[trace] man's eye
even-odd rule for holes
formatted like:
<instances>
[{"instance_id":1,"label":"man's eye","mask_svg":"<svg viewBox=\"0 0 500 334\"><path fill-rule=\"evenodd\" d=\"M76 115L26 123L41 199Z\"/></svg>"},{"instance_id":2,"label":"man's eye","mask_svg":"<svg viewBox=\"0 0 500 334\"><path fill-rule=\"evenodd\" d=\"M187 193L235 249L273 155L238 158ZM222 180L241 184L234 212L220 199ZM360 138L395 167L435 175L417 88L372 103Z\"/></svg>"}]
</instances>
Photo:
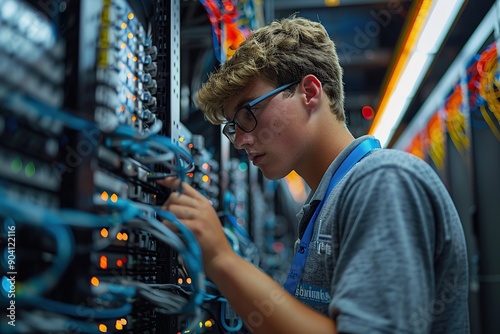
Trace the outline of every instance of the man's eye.
<instances>
[{"instance_id":1,"label":"man's eye","mask_svg":"<svg viewBox=\"0 0 500 334\"><path fill-rule=\"evenodd\" d=\"M253 111L251 111L247 109L245 109L243 115L243 117L247 120L252 120L253 118Z\"/></svg>"},{"instance_id":2,"label":"man's eye","mask_svg":"<svg viewBox=\"0 0 500 334\"><path fill-rule=\"evenodd\" d=\"M252 121L254 117L253 118L252 111L251 111L245 108L246 109L241 109L237 114L238 121L240 124L244 122Z\"/></svg>"}]
</instances>

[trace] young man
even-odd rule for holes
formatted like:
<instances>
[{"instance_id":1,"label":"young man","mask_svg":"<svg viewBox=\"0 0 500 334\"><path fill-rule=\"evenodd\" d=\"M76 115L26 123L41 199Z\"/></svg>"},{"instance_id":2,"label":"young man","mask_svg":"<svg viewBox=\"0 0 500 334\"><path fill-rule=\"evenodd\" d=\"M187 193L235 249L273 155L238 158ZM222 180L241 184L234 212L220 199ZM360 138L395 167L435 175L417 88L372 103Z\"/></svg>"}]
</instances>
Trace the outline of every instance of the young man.
<instances>
[{"instance_id":1,"label":"young man","mask_svg":"<svg viewBox=\"0 0 500 334\"><path fill-rule=\"evenodd\" d=\"M212 123L224 125L224 133L237 149L244 149L253 163L269 179L280 179L294 169L313 190L300 214L300 242L287 280L283 288L262 272L236 255L226 240L216 213L207 199L188 185L183 185L182 195L174 191L163 207L172 212L195 234L202 248L205 271L251 329L258 333L467 333L469 329L467 300L468 286L466 246L461 224L453 203L439 178L425 162L404 152L379 148L377 140L369 136L354 139L345 124L342 72L333 43L322 25L302 18L288 18L273 23L254 32L203 86L198 95L199 106ZM174 190L179 188L179 179L167 178L159 183Z\"/></svg>"}]
</instances>

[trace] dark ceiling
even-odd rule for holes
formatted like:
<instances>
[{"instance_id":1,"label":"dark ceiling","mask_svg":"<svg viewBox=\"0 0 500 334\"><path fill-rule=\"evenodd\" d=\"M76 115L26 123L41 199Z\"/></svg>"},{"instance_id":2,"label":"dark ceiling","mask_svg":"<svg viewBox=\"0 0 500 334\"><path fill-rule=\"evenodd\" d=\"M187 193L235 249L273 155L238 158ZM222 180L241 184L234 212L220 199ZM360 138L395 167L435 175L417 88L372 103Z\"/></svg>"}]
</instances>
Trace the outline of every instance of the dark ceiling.
<instances>
[{"instance_id":1,"label":"dark ceiling","mask_svg":"<svg viewBox=\"0 0 500 334\"><path fill-rule=\"evenodd\" d=\"M266 22L294 14L319 21L324 24L336 44L341 64L344 69L344 80L346 95L345 105L350 129L355 136L366 134L372 121L362 117L361 110L364 106L370 106L376 109L383 92L383 86L392 64L396 59L400 36L411 14L417 0L341 0L339 6L328 7L324 4L333 1L317 0L302 1L298 0L263 0ZM188 101L190 94L195 92L206 77L218 64L213 52L212 31L204 8L200 1L192 0L183 0L181 4L181 84L186 95L184 101ZM406 127L472 33L494 2L494 0L470 0L465 5L459 18L446 38L444 46L436 56L435 60L396 132L396 136ZM211 138L218 138L217 128L207 124L192 103L181 103L181 120L191 132L204 135L209 147Z\"/></svg>"}]
</instances>

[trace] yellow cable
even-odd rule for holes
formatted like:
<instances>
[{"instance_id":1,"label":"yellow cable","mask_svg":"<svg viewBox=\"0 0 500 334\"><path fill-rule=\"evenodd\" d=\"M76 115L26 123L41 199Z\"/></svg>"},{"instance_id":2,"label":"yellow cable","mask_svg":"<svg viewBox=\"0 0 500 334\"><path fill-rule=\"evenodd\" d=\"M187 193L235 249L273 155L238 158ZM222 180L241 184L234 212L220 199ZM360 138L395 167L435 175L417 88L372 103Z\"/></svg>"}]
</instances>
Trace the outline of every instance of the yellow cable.
<instances>
[{"instance_id":1,"label":"yellow cable","mask_svg":"<svg viewBox=\"0 0 500 334\"><path fill-rule=\"evenodd\" d=\"M479 93L484 99L487 104L488 108L498 123L500 120L500 104L499 100L500 90L500 81L495 77L498 67L498 62L496 49L484 56L485 58L483 71L483 75L480 80L480 84L478 88ZM481 113L485 121L492 131L499 142L500 140L500 133L494 120L490 116L486 109L486 106L480 106Z\"/></svg>"},{"instance_id":2,"label":"yellow cable","mask_svg":"<svg viewBox=\"0 0 500 334\"><path fill-rule=\"evenodd\" d=\"M499 140L500 142L500 134L499 130L496 127L493 120L491 118L488 114L486 110L485 106L480 106L481 113L486 122L494 134L498 141Z\"/></svg>"}]
</instances>

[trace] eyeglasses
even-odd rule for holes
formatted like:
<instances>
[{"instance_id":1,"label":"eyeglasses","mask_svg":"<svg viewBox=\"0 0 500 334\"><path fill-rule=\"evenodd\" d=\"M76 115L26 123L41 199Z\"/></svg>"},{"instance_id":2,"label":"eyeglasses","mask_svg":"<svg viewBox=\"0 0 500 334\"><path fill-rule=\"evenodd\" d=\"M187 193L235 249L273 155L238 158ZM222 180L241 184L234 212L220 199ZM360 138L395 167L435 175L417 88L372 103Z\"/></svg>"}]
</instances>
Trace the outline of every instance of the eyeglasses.
<instances>
[{"instance_id":1,"label":"eyeglasses","mask_svg":"<svg viewBox=\"0 0 500 334\"><path fill-rule=\"evenodd\" d=\"M246 133L253 131L257 126L257 120L252 109L255 105L272 96L279 93L296 84L301 81L294 81L296 82L289 83L279 87L255 99L244 106L240 109L236 111L234 115L233 120L226 122L223 128L223 132L226 137L233 143L235 138L236 130L236 126Z\"/></svg>"}]
</instances>

